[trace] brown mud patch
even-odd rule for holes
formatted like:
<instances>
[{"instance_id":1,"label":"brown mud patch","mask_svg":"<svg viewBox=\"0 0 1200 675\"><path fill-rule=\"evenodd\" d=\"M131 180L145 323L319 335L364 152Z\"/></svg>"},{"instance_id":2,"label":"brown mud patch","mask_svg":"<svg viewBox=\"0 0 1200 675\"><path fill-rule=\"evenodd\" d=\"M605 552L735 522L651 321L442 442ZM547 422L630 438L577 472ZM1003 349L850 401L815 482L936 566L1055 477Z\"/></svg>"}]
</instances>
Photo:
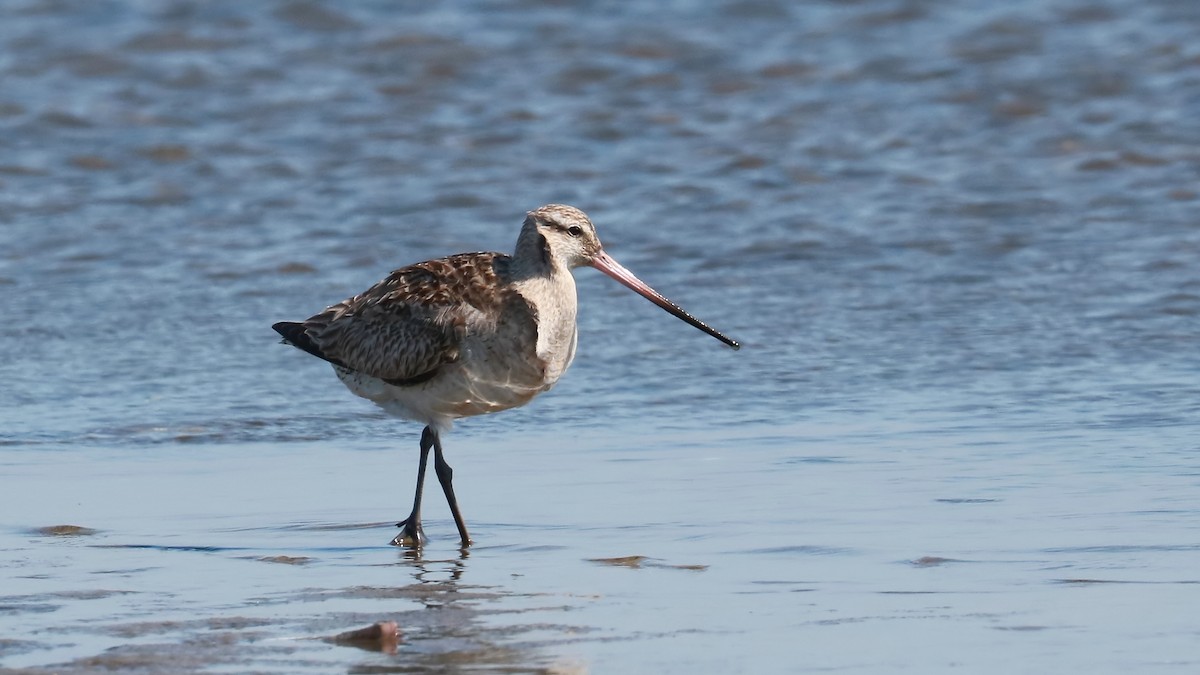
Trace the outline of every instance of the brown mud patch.
<instances>
[{"instance_id":1,"label":"brown mud patch","mask_svg":"<svg viewBox=\"0 0 1200 675\"><path fill-rule=\"evenodd\" d=\"M631 555L627 556L604 558L595 558L587 559L587 562L616 567L624 567L632 569L653 568L659 568L695 571L703 571L708 569L709 565L699 564L672 564L642 555Z\"/></svg>"},{"instance_id":2,"label":"brown mud patch","mask_svg":"<svg viewBox=\"0 0 1200 675\"><path fill-rule=\"evenodd\" d=\"M62 524L64 525L56 525L40 527L30 530L30 534L41 536L54 536L58 537L81 536L89 536L97 534L98 530L82 526Z\"/></svg>"}]
</instances>

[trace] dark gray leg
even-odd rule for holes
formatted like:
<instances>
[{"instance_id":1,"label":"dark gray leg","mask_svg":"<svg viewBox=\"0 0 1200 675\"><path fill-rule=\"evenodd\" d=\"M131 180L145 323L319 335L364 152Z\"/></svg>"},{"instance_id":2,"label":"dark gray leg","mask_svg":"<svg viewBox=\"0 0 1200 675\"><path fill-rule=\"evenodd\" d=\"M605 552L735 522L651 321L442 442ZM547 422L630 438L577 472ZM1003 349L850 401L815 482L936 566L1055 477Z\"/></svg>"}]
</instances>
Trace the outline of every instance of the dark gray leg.
<instances>
[{"instance_id":1,"label":"dark gray leg","mask_svg":"<svg viewBox=\"0 0 1200 675\"><path fill-rule=\"evenodd\" d=\"M391 541L392 545L414 548L420 548L428 541L421 525L421 506L423 486L429 452L436 442L436 435L428 425L423 431L420 443L420 459L413 508L408 518L398 523L397 527L403 528L400 534Z\"/></svg>"},{"instance_id":2,"label":"dark gray leg","mask_svg":"<svg viewBox=\"0 0 1200 675\"><path fill-rule=\"evenodd\" d=\"M445 460L439 438L436 432L433 432L433 445L435 456L435 470L450 508L458 530L463 548L469 547L472 543L458 505L452 484L453 470Z\"/></svg>"}]
</instances>

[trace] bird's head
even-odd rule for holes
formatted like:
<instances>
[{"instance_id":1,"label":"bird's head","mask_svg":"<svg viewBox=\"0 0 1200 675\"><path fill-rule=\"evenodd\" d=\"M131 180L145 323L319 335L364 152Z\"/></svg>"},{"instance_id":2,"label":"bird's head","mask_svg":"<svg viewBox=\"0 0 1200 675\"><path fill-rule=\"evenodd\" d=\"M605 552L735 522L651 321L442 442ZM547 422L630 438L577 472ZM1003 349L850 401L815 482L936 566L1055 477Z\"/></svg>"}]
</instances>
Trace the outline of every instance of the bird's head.
<instances>
[{"instance_id":1,"label":"bird's head","mask_svg":"<svg viewBox=\"0 0 1200 675\"><path fill-rule=\"evenodd\" d=\"M603 251L594 226L586 214L575 207L558 204L548 204L527 213L521 238L531 237L541 247L539 252L545 263L560 265L567 269L593 264L594 259Z\"/></svg>"},{"instance_id":2,"label":"bird's head","mask_svg":"<svg viewBox=\"0 0 1200 675\"><path fill-rule=\"evenodd\" d=\"M546 274L553 274L556 267L567 270L583 266L594 267L677 317L711 335L734 349L740 348L739 343L722 334L694 317L632 274L604 251L592 223L586 214L574 207L550 203L528 213L518 243L518 255L527 265L535 257Z\"/></svg>"}]
</instances>

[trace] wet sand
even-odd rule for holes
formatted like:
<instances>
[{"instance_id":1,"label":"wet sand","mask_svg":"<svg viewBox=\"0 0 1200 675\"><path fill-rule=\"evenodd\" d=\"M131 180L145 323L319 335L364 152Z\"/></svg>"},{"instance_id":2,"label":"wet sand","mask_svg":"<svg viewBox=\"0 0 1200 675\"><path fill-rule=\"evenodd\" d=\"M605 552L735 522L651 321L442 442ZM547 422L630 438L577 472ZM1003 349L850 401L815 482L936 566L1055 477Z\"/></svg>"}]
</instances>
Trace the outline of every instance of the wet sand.
<instances>
[{"instance_id":1,"label":"wet sand","mask_svg":"<svg viewBox=\"0 0 1200 675\"><path fill-rule=\"evenodd\" d=\"M339 450L320 444L197 446L176 457L100 451L34 452L4 466L17 488L0 498L2 512L31 514L56 524L4 531L3 664L16 672L302 671L407 672L490 669L512 672L586 672L635 669L682 673L742 667L783 673L803 666L885 670L915 664L934 671L966 666L986 673L1001 667L997 649L1013 649L1063 667L1149 664L1168 652L1182 665L1195 654L1187 637L1200 582L1192 563L1200 547L1174 524L1186 505L1152 511L1113 501L1113 495L1076 493L1057 461L1036 454L998 464L989 445L963 456L961 439L920 433L885 445L872 435L852 444L840 430L837 441L821 435L800 448L754 435L623 448L617 435L591 443L578 456L554 451L554 437L535 434L510 442L467 431L459 444L494 452L461 451L461 495L478 544L461 554L445 505L432 506L427 529L433 542L420 556L389 546L395 522L351 519L402 511L409 480L403 454L369 448ZM337 642L340 634L391 621L399 628L395 648ZM514 455L539 470L490 481ZM732 450L747 445L772 449L755 457L772 471L742 463ZM1159 495L1182 497L1177 479L1155 479ZM961 467L952 481L927 472L924 463ZM89 522L61 527L66 514L90 513ZM1009 433L1028 448L1038 441ZM904 438L894 428L879 437Z\"/></svg>"}]
</instances>

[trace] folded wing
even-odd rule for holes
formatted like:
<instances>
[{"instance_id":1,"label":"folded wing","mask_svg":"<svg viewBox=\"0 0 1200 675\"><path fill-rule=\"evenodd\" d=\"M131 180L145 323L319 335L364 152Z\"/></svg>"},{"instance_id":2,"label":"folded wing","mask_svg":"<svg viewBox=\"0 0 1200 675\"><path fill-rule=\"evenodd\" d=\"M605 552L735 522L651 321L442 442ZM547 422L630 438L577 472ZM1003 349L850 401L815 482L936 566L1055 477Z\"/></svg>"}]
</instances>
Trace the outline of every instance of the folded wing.
<instances>
[{"instance_id":1,"label":"folded wing","mask_svg":"<svg viewBox=\"0 0 1200 675\"><path fill-rule=\"evenodd\" d=\"M424 262L397 270L367 291L332 306L302 322L279 322L273 327L291 344L340 367L359 372L398 386L418 384L434 377L442 367L459 359L463 342L469 330L478 323L495 322L513 292L501 277L508 266L508 256L494 253L470 253Z\"/></svg>"}]
</instances>

